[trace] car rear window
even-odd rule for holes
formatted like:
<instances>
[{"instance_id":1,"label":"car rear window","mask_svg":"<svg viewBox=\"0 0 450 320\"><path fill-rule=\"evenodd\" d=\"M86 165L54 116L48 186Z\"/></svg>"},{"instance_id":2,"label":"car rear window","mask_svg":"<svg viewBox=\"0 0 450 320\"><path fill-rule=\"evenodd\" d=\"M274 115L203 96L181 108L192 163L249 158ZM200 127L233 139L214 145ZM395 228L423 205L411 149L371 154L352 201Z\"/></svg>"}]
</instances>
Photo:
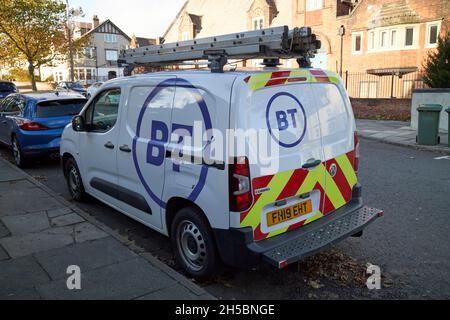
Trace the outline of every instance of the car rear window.
<instances>
[{"instance_id":1,"label":"car rear window","mask_svg":"<svg viewBox=\"0 0 450 320\"><path fill-rule=\"evenodd\" d=\"M9 83L0 83L0 91L3 92L8 92L13 91L15 90L15 86L13 84Z\"/></svg>"},{"instance_id":2,"label":"car rear window","mask_svg":"<svg viewBox=\"0 0 450 320\"><path fill-rule=\"evenodd\" d=\"M73 99L69 100L47 101L38 103L36 109L37 117L40 118L60 117L67 116L71 116L79 114L82 109L87 101L88 100L82 99Z\"/></svg>"}]
</instances>

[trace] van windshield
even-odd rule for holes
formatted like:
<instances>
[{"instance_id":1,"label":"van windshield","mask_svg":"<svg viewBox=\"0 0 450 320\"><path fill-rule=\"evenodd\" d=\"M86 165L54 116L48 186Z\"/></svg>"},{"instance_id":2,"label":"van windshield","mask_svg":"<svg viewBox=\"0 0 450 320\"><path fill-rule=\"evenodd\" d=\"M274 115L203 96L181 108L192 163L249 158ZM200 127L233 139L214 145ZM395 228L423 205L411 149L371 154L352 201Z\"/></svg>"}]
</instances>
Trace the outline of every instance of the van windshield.
<instances>
[{"instance_id":1,"label":"van windshield","mask_svg":"<svg viewBox=\"0 0 450 320\"><path fill-rule=\"evenodd\" d=\"M48 101L42 102L37 104L36 112L37 114L37 118L45 118L58 117L71 116L78 115L81 111L87 101L86 99L69 99L71 100Z\"/></svg>"}]
</instances>

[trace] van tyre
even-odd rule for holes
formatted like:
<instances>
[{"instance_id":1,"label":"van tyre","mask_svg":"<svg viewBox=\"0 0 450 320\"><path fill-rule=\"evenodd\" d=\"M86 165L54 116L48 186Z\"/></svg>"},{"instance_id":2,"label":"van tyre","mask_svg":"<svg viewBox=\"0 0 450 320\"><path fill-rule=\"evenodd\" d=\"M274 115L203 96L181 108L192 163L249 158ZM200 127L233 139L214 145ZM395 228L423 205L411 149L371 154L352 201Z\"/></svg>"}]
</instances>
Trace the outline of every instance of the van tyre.
<instances>
[{"instance_id":1,"label":"van tyre","mask_svg":"<svg viewBox=\"0 0 450 320\"><path fill-rule=\"evenodd\" d=\"M78 202L82 202L86 200L87 194L86 194L79 170L75 160L73 158L69 158L65 165L65 174L68 187L72 199Z\"/></svg>"},{"instance_id":2,"label":"van tyre","mask_svg":"<svg viewBox=\"0 0 450 320\"><path fill-rule=\"evenodd\" d=\"M201 280L206 280L215 276L220 268L220 262L211 229L202 214L198 209L191 207L182 209L178 212L173 221L171 227L171 239L176 258L179 263L188 274L194 278Z\"/></svg>"},{"instance_id":3,"label":"van tyre","mask_svg":"<svg viewBox=\"0 0 450 320\"><path fill-rule=\"evenodd\" d=\"M26 166L27 162L25 157L23 154L20 143L17 137L13 135L12 140L12 150L15 163L18 167L22 168Z\"/></svg>"}]
</instances>

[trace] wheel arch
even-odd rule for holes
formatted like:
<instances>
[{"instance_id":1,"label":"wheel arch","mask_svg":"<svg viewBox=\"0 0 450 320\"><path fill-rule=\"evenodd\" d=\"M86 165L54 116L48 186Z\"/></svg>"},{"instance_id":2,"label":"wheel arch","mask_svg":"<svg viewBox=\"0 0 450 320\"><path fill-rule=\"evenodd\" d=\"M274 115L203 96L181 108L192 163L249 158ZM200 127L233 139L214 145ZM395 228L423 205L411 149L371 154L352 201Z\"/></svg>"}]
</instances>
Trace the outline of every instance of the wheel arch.
<instances>
[{"instance_id":1,"label":"wheel arch","mask_svg":"<svg viewBox=\"0 0 450 320\"><path fill-rule=\"evenodd\" d=\"M179 197L172 197L167 203L165 213L165 217L166 225L169 237L170 237L171 233L171 226L174 219L177 213L181 210L185 208L191 207L196 209L199 213L206 221L211 230L211 225L209 220L203 209L193 202L187 199Z\"/></svg>"}]
</instances>

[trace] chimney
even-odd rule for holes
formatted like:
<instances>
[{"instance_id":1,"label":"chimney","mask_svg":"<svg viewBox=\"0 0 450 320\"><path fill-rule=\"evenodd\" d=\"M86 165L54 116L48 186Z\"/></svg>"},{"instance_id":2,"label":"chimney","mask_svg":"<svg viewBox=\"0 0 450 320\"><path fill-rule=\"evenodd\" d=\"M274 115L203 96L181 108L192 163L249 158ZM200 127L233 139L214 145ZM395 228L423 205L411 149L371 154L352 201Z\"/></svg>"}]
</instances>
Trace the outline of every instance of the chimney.
<instances>
[{"instance_id":1,"label":"chimney","mask_svg":"<svg viewBox=\"0 0 450 320\"><path fill-rule=\"evenodd\" d=\"M97 15L94 15L93 20L93 27L96 28L98 27L100 23L99 19Z\"/></svg>"}]
</instances>

